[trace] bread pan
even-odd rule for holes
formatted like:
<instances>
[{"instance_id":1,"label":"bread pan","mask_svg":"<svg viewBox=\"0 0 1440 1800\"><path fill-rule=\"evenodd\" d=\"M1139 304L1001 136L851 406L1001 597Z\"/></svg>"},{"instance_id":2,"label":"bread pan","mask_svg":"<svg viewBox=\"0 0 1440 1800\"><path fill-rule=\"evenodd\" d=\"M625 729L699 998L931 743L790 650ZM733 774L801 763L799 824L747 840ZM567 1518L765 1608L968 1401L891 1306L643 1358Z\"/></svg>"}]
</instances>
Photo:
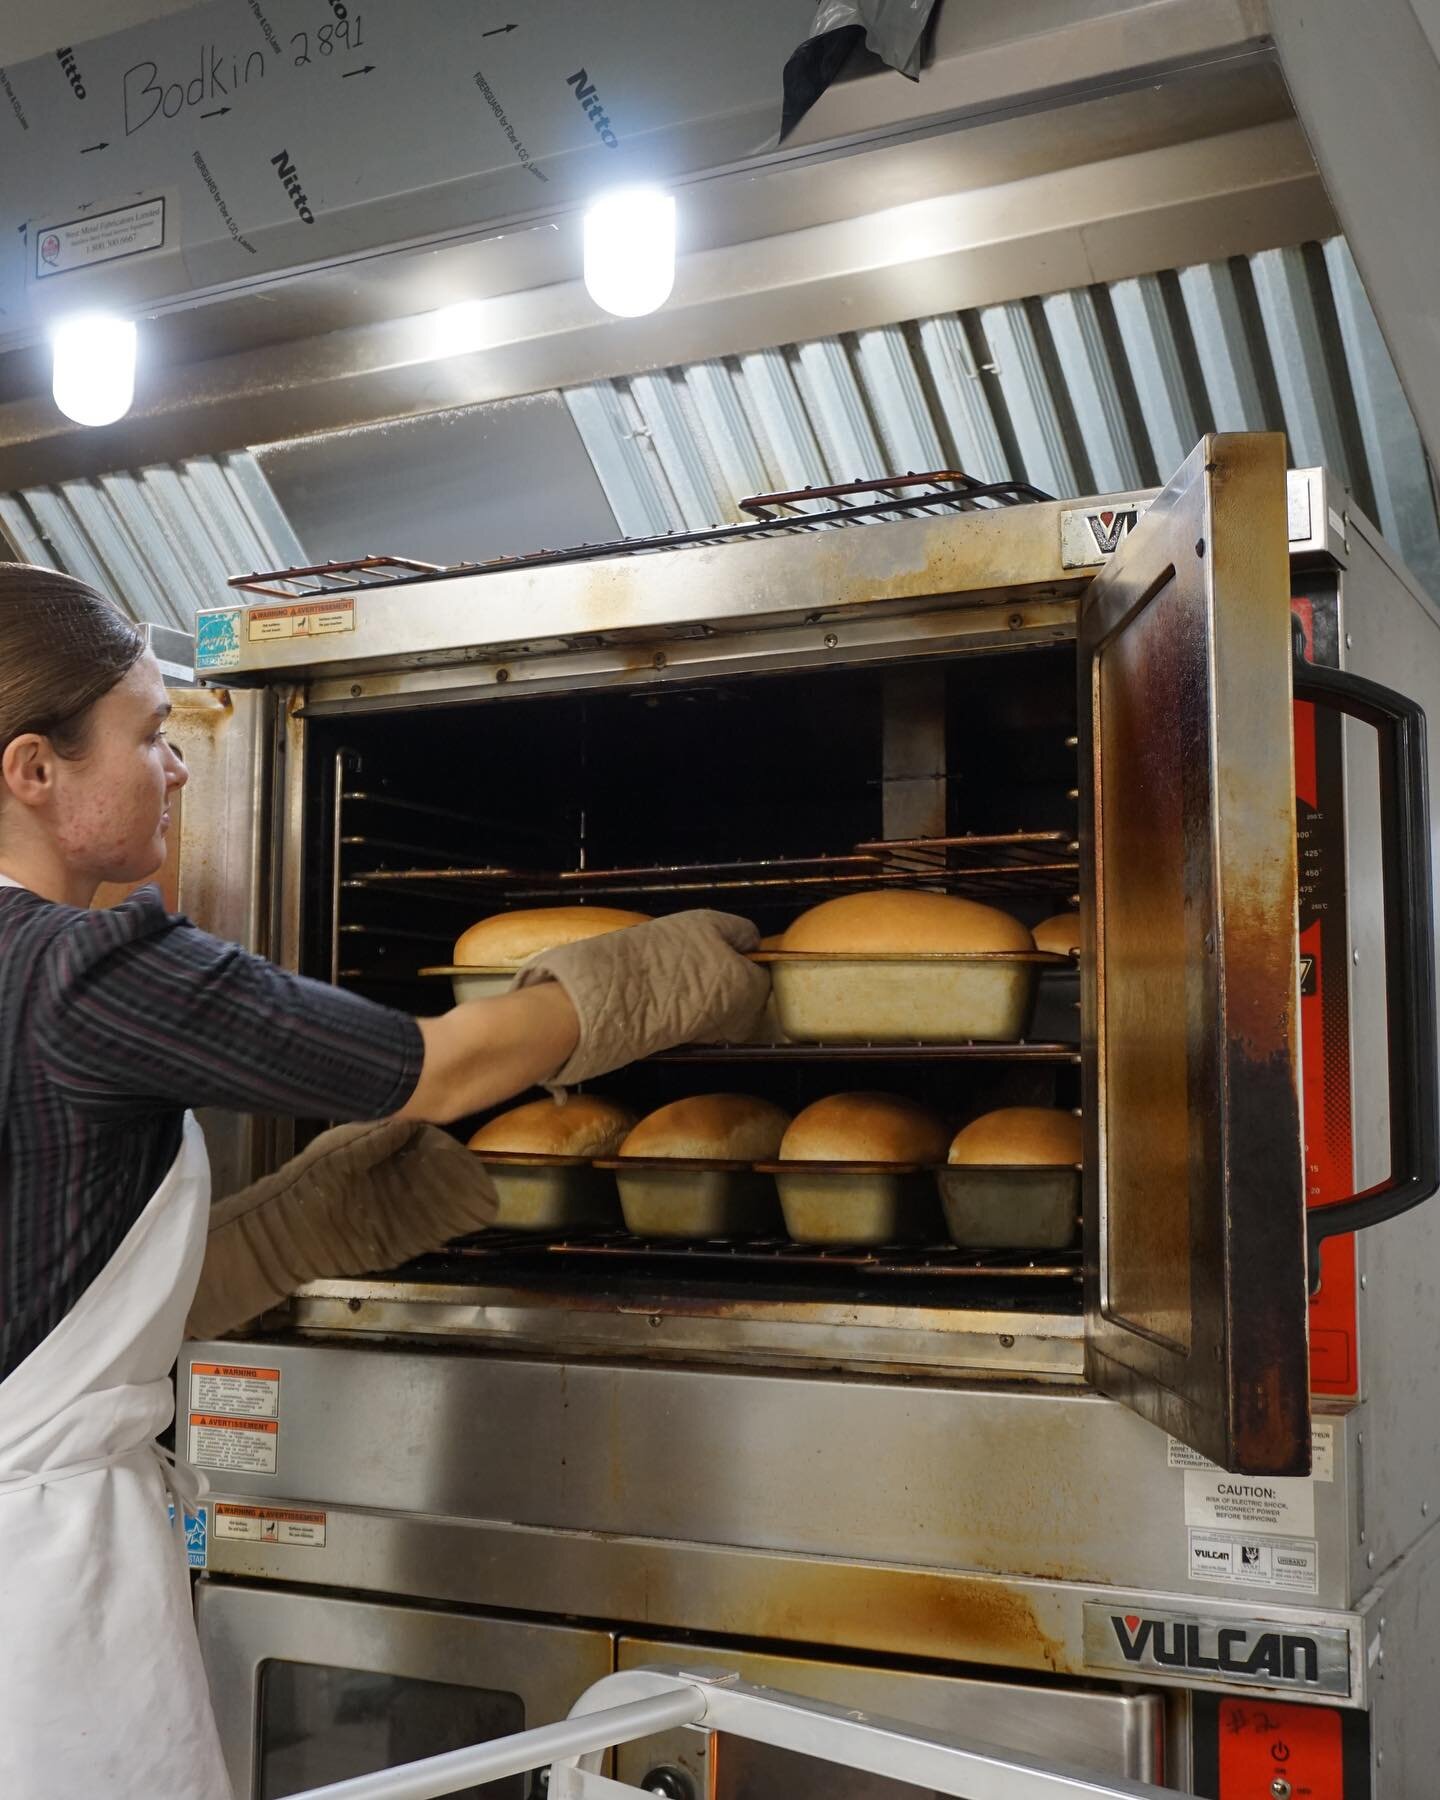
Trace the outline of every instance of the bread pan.
<instances>
[{"instance_id":1,"label":"bread pan","mask_svg":"<svg viewBox=\"0 0 1440 1800\"><path fill-rule=\"evenodd\" d=\"M595 1168L615 1173L625 1225L633 1235L643 1238L706 1239L778 1234L780 1219L773 1180L757 1173L750 1163L691 1159L630 1157L597 1162Z\"/></svg>"},{"instance_id":2,"label":"bread pan","mask_svg":"<svg viewBox=\"0 0 1440 1800\"><path fill-rule=\"evenodd\" d=\"M940 1166L935 1175L950 1239L961 1247L980 1250L1001 1249L1052 1251L1070 1247L1077 1238L1080 1214L1081 1172L1073 1165L988 1166L972 1164Z\"/></svg>"},{"instance_id":3,"label":"bread pan","mask_svg":"<svg viewBox=\"0 0 1440 1800\"><path fill-rule=\"evenodd\" d=\"M774 1176L787 1234L798 1244L868 1246L939 1239L942 1229L929 1172L919 1165L886 1163L789 1161L756 1165L761 1174Z\"/></svg>"},{"instance_id":4,"label":"bread pan","mask_svg":"<svg viewBox=\"0 0 1440 1800\"><path fill-rule=\"evenodd\" d=\"M1068 960L1043 953L1022 952L905 954L761 953L755 959L769 964L780 1025L789 1039L819 1043L1010 1042L1025 1036L1040 969Z\"/></svg>"},{"instance_id":5,"label":"bread pan","mask_svg":"<svg viewBox=\"0 0 1440 1800\"><path fill-rule=\"evenodd\" d=\"M614 1178L585 1158L484 1150L476 1152L496 1186L500 1204L492 1228L522 1231L552 1231L585 1227L619 1228L620 1212Z\"/></svg>"}]
</instances>

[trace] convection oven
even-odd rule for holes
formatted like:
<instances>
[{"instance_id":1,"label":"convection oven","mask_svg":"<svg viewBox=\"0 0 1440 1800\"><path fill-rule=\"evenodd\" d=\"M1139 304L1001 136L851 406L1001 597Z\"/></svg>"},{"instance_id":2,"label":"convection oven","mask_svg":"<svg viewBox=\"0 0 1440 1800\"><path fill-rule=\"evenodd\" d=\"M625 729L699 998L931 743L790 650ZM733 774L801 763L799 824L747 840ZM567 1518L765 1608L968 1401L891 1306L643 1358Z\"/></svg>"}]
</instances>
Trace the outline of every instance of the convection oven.
<instances>
[{"instance_id":1,"label":"convection oven","mask_svg":"<svg viewBox=\"0 0 1440 1800\"><path fill-rule=\"evenodd\" d=\"M804 1248L781 1238L644 1242L617 1230L479 1236L398 1272L312 1286L242 1339L185 1347L179 1427L211 1481L199 1622L238 1793L269 1795L508 1729L595 1663L684 1662L1203 1795L1410 1796L1440 1746L1436 1709L1418 1704L1433 1657L1440 1479L1431 1387L1440 1368L1440 1227L1422 1201L1436 1184L1436 1032L1426 716L1440 695L1438 614L1324 471L1285 472L1278 438L1209 437L1163 492L1059 501L946 473L757 499L741 527L446 570L380 558L248 577L197 622L198 714L232 721L229 927L290 966L420 1012L449 1000L427 968L482 914L573 899L646 910L721 905L774 932L819 898L888 885L988 899L1032 923L1078 903L1085 950L1044 973L1029 1030L1013 1043L706 1046L662 1055L603 1084L636 1110L723 1087L797 1107L828 1093L883 1087L964 1121L1004 1104L1080 1108L1086 1128L1082 1241L1052 1251L963 1251L948 1243ZM227 1168L263 1167L295 1147L289 1127L222 1142ZM710 1787L681 1740L656 1754L673 1800Z\"/></svg>"}]
</instances>

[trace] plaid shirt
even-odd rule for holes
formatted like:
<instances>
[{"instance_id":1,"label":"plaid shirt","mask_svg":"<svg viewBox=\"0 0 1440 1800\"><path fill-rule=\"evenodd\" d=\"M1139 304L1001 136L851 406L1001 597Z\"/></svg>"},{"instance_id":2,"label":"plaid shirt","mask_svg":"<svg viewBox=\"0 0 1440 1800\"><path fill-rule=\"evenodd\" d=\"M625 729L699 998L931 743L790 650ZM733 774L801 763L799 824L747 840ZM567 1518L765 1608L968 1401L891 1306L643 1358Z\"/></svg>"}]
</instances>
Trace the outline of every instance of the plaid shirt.
<instances>
[{"instance_id":1,"label":"plaid shirt","mask_svg":"<svg viewBox=\"0 0 1440 1800\"><path fill-rule=\"evenodd\" d=\"M403 1107L419 1079L424 1045L412 1017L286 972L167 913L156 890L145 889L110 910L84 911L52 903L22 889L0 888L0 1378L9 1373L63 1318L107 1263L163 1178L178 1151L184 1110L200 1106L340 1121L383 1117Z\"/></svg>"}]
</instances>

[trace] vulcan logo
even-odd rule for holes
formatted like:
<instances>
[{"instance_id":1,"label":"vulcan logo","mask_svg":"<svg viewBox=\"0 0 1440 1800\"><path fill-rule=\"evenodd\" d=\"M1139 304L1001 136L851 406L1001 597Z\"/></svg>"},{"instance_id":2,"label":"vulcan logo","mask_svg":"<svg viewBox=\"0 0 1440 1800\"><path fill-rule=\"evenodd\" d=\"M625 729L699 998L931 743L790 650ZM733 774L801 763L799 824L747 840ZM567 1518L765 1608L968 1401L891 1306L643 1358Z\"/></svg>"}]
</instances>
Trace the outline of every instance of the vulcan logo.
<instances>
[{"instance_id":1,"label":"vulcan logo","mask_svg":"<svg viewBox=\"0 0 1440 1800\"><path fill-rule=\"evenodd\" d=\"M575 98L589 118L597 134L608 148L619 149L619 141L604 110L594 85L589 79L587 71L583 67L566 79L567 84L575 90Z\"/></svg>"},{"instance_id":2,"label":"vulcan logo","mask_svg":"<svg viewBox=\"0 0 1440 1800\"><path fill-rule=\"evenodd\" d=\"M1241 1626L1209 1627L1177 1621L1167 1622L1134 1614L1109 1616L1121 1655L1128 1664L1282 1682L1313 1688L1320 1685L1320 1657L1317 1642L1309 1635L1255 1630Z\"/></svg>"},{"instance_id":3,"label":"vulcan logo","mask_svg":"<svg viewBox=\"0 0 1440 1800\"><path fill-rule=\"evenodd\" d=\"M270 159L300 218L308 225L316 223L313 213L309 207L307 197L300 185L296 168L290 160L288 150L283 150Z\"/></svg>"},{"instance_id":4,"label":"vulcan logo","mask_svg":"<svg viewBox=\"0 0 1440 1800\"><path fill-rule=\"evenodd\" d=\"M1116 551L1121 541L1135 526L1139 512L1133 508L1095 511L1086 515L1091 533L1102 556L1110 556Z\"/></svg>"}]
</instances>

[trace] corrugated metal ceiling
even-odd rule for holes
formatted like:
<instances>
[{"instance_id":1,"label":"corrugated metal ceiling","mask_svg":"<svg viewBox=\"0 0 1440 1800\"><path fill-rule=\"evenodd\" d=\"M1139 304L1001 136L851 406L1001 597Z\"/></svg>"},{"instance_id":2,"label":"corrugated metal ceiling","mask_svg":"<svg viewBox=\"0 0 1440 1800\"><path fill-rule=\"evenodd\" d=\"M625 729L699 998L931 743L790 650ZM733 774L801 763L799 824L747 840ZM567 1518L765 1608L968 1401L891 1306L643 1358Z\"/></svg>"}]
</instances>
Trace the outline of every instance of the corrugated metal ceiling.
<instances>
[{"instance_id":1,"label":"corrugated metal ceiling","mask_svg":"<svg viewBox=\"0 0 1440 1800\"><path fill-rule=\"evenodd\" d=\"M1285 430L1293 466L1324 464L1344 479L1433 594L1440 598L1440 530L1426 457L1348 248L1332 240L945 315L568 390L564 396L625 535L645 535L735 519L743 495L897 472L954 467L988 480L1023 479L1059 497L1163 483L1207 430Z\"/></svg>"}]
</instances>

